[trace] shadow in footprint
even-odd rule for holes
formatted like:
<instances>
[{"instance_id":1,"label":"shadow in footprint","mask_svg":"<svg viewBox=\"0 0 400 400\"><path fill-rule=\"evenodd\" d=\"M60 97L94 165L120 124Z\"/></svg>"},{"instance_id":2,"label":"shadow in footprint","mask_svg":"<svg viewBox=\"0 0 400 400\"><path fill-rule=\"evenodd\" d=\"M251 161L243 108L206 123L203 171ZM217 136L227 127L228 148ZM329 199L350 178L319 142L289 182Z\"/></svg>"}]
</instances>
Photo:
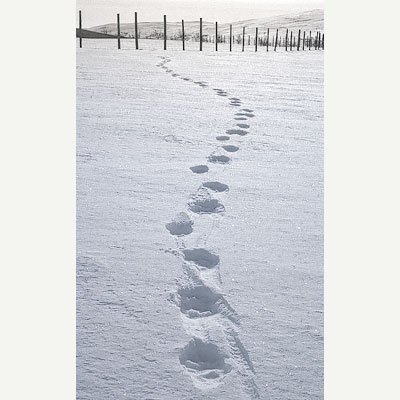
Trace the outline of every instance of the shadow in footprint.
<instances>
[{"instance_id":1,"label":"shadow in footprint","mask_svg":"<svg viewBox=\"0 0 400 400\"><path fill-rule=\"evenodd\" d=\"M207 165L198 165L196 166L190 167L191 171L195 173L200 174L205 173L209 171L209 169Z\"/></svg>"},{"instance_id":2,"label":"shadow in footprint","mask_svg":"<svg viewBox=\"0 0 400 400\"><path fill-rule=\"evenodd\" d=\"M238 135L243 136L248 134L248 132L244 130L240 129L230 129L225 132L229 135Z\"/></svg>"},{"instance_id":3,"label":"shadow in footprint","mask_svg":"<svg viewBox=\"0 0 400 400\"><path fill-rule=\"evenodd\" d=\"M188 204L189 209L193 212L199 214L215 214L224 213L225 209L222 203L219 202L219 200L211 198L203 198L193 198Z\"/></svg>"},{"instance_id":4,"label":"shadow in footprint","mask_svg":"<svg viewBox=\"0 0 400 400\"><path fill-rule=\"evenodd\" d=\"M247 118L241 117L236 117L233 119L238 120L243 120L241 121L247 120Z\"/></svg>"},{"instance_id":5,"label":"shadow in footprint","mask_svg":"<svg viewBox=\"0 0 400 400\"><path fill-rule=\"evenodd\" d=\"M253 110L251 109L243 108L242 111L250 113L253 113Z\"/></svg>"},{"instance_id":6,"label":"shadow in footprint","mask_svg":"<svg viewBox=\"0 0 400 400\"><path fill-rule=\"evenodd\" d=\"M180 309L180 311L190 319L205 318L217 314L223 315L234 323L239 325L239 321L236 313L222 295L216 292L203 284L197 284L193 285L189 285L180 287L177 292L177 294L173 300Z\"/></svg>"},{"instance_id":7,"label":"shadow in footprint","mask_svg":"<svg viewBox=\"0 0 400 400\"><path fill-rule=\"evenodd\" d=\"M210 155L208 158L209 161L213 163L225 164L230 162L231 160L230 158L224 155Z\"/></svg>"},{"instance_id":8,"label":"shadow in footprint","mask_svg":"<svg viewBox=\"0 0 400 400\"><path fill-rule=\"evenodd\" d=\"M215 181L211 181L209 182L205 182L201 185L215 192L225 192L229 190L229 189L228 185Z\"/></svg>"},{"instance_id":9,"label":"shadow in footprint","mask_svg":"<svg viewBox=\"0 0 400 400\"><path fill-rule=\"evenodd\" d=\"M250 113L246 113L241 112L234 114L237 116L243 116L251 118L255 117L254 116L254 115Z\"/></svg>"},{"instance_id":10,"label":"shadow in footprint","mask_svg":"<svg viewBox=\"0 0 400 400\"><path fill-rule=\"evenodd\" d=\"M193 228L192 227L194 223L190 218L189 215L184 212L180 212L182 213L177 214L173 221L165 225L167 230L173 235L178 236L182 236L187 235L193 232Z\"/></svg>"},{"instance_id":11,"label":"shadow in footprint","mask_svg":"<svg viewBox=\"0 0 400 400\"><path fill-rule=\"evenodd\" d=\"M246 129L250 127L250 125L242 123L238 123L237 126L241 128Z\"/></svg>"},{"instance_id":12,"label":"shadow in footprint","mask_svg":"<svg viewBox=\"0 0 400 400\"><path fill-rule=\"evenodd\" d=\"M222 136L217 136L216 139L220 141L225 141L230 140L230 137L229 136L221 135Z\"/></svg>"},{"instance_id":13,"label":"shadow in footprint","mask_svg":"<svg viewBox=\"0 0 400 400\"><path fill-rule=\"evenodd\" d=\"M192 249L187 249L183 250L184 259L187 261L193 262L197 265L201 267L209 268L213 268L219 264L220 260L219 256L208 251L208 250L201 248L196 248Z\"/></svg>"},{"instance_id":14,"label":"shadow in footprint","mask_svg":"<svg viewBox=\"0 0 400 400\"><path fill-rule=\"evenodd\" d=\"M228 152L237 152L239 149L239 147L232 145L226 145L222 146L224 150L226 150Z\"/></svg>"},{"instance_id":15,"label":"shadow in footprint","mask_svg":"<svg viewBox=\"0 0 400 400\"><path fill-rule=\"evenodd\" d=\"M232 366L225 362L229 357L214 344L205 342L199 338L193 338L184 348L181 353L179 359L181 364L191 376L195 383L211 385L218 384L224 376L232 370Z\"/></svg>"}]
</instances>

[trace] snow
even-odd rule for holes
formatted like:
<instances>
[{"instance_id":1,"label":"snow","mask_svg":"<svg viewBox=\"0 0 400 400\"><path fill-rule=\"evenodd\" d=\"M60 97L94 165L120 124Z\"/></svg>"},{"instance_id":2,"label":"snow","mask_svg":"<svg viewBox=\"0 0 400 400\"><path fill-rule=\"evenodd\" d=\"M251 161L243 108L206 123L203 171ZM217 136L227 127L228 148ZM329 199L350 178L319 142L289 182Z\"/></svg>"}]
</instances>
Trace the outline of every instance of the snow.
<instances>
[{"instance_id":1,"label":"snow","mask_svg":"<svg viewBox=\"0 0 400 400\"><path fill-rule=\"evenodd\" d=\"M77 399L251 399L296 400L323 399L323 51L266 52L265 48L246 47L244 54L238 44L230 54L222 43L216 53L213 44L204 43L204 52L197 51L198 43L188 42L184 53L179 42L168 42L168 51L162 51L162 41L140 41L141 51L133 51L134 41L122 41L122 50L118 51L115 40L84 40L82 49L77 48Z\"/></svg>"}]
</instances>

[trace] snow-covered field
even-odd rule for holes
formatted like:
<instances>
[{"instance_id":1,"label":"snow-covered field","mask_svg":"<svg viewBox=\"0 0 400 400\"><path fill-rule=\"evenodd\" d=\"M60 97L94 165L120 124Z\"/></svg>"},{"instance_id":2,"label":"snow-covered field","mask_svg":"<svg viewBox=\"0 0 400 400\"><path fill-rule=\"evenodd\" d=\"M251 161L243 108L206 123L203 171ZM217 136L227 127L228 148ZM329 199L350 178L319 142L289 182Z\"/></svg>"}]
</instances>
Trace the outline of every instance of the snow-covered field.
<instances>
[{"instance_id":1,"label":"snow-covered field","mask_svg":"<svg viewBox=\"0 0 400 400\"><path fill-rule=\"evenodd\" d=\"M205 44L203 53L196 51L199 43L187 43L188 51L182 53L180 42L170 42L164 53L161 41L141 41L142 51L133 51L134 41L122 41L122 50L116 50L116 40L85 40L83 49L77 51L77 398L92 400L129 399L136 400L165 399L169 400L232 399L310 400L323 398L323 51L266 52L262 47L257 54L249 46L244 54L237 45L231 54L222 44L217 54L211 44Z\"/></svg>"}]
</instances>

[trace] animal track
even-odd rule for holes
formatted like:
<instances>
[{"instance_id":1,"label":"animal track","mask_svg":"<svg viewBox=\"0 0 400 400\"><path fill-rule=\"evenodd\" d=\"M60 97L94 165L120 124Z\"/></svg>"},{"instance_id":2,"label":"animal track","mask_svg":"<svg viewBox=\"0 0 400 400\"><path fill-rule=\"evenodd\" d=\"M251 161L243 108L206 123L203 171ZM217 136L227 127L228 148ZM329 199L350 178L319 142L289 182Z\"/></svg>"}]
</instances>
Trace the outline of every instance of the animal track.
<instances>
[{"instance_id":1,"label":"animal track","mask_svg":"<svg viewBox=\"0 0 400 400\"><path fill-rule=\"evenodd\" d=\"M232 160L228 157L224 155L210 155L208 158L209 161L213 163L216 163L225 164L231 161Z\"/></svg>"},{"instance_id":2,"label":"animal track","mask_svg":"<svg viewBox=\"0 0 400 400\"><path fill-rule=\"evenodd\" d=\"M224 150L226 150L228 152L237 152L239 149L239 147L232 145L226 145L222 146Z\"/></svg>"},{"instance_id":3,"label":"animal track","mask_svg":"<svg viewBox=\"0 0 400 400\"><path fill-rule=\"evenodd\" d=\"M238 135L242 136L247 135L248 132L244 130L240 129L230 129L225 132L229 135Z\"/></svg>"},{"instance_id":4,"label":"animal track","mask_svg":"<svg viewBox=\"0 0 400 400\"><path fill-rule=\"evenodd\" d=\"M198 165L196 166L190 167L191 171L195 173L200 174L205 173L209 171L209 169L207 165Z\"/></svg>"},{"instance_id":5,"label":"animal track","mask_svg":"<svg viewBox=\"0 0 400 400\"><path fill-rule=\"evenodd\" d=\"M185 368L192 378L195 383L201 385L210 380L216 380L220 381L227 374L232 370L232 366L225 361L229 356L223 352L216 345L212 343L205 342L199 338L193 338L183 349L179 358L181 365Z\"/></svg>"},{"instance_id":6,"label":"animal track","mask_svg":"<svg viewBox=\"0 0 400 400\"><path fill-rule=\"evenodd\" d=\"M189 215L184 212L180 212L182 213L177 214L173 221L165 225L167 230L173 235L178 236L182 236L187 235L193 232L193 228L192 227L194 223L190 218Z\"/></svg>"},{"instance_id":7,"label":"animal track","mask_svg":"<svg viewBox=\"0 0 400 400\"><path fill-rule=\"evenodd\" d=\"M201 267L212 268L218 265L220 261L219 256L212 253L205 249L201 248L195 248L193 249L186 249L182 251L185 261L190 261Z\"/></svg>"},{"instance_id":8,"label":"animal track","mask_svg":"<svg viewBox=\"0 0 400 400\"><path fill-rule=\"evenodd\" d=\"M228 185L218 182L215 181L211 182L206 182L201 185L215 192L225 192L229 190L229 189Z\"/></svg>"},{"instance_id":9,"label":"animal track","mask_svg":"<svg viewBox=\"0 0 400 400\"><path fill-rule=\"evenodd\" d=\"M182 349L179 357L180 363L195 385L201 389L208 389L218 386L227 374L234 370L236 375L231 379L240 381L244 390L248 394L247 398L259 399L260 395L254 379L254 370L249 356L238 335L237 326L240 322L238 316L218 288L221 283L219 256L203 247L186 248L185 239L176 242L180 248L172 253L183 258L183 278L178 281L177 290L171 298L181 311L185 329L192 337L189 343ZM217 181L207 181L202 183L196 194L192 195L187 204L189 211L196 214L224 214L225 208L219 199L213 197L213 193L221 193L229 191L229 186ZM192 234L194 223L190 213L181 212L175 216L173 220L165 225L170 234L178 237ZM216 140L223 142L230 140L230 135L247 136L250 125L246 123L237 123L235 129L228 129L224 135L216 136ZM176 73L165 65L172 60L162 56L163 61L157 64L173 77L178 77L182 80L191 82L203 88L210 86L204 81L196 81ZM229 98L229 105L242 108L242 101L236 97L228 97L228 92L222 89L213 88L218 96ZM207 158L210 163L226 164L232 161L226 154L216 154L218 149ZM255 116L252 109L241 108L234 116L235 121L244 121ZM196 165L189 168L193 173L200 174L207 173L210 168L206 165ZM221 146L224 151L232 153L239 151L239 146L225 144ZM169 135L163 140L184 142L180 139ZM205 247L208 238L207 231L203 233ZM213 227L217 226L213 220Z\"/></svg>"}]
</instances>

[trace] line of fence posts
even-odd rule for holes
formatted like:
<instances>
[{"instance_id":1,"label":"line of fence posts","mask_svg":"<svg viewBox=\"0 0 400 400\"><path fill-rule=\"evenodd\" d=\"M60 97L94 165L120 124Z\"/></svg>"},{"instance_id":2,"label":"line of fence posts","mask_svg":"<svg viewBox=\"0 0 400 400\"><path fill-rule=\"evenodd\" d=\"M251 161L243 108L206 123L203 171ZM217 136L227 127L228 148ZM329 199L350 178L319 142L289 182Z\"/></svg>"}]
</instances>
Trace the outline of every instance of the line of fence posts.
<instances>
[{"instance_id":1,"label":"line of fence posts","mask_svg":"<svg viewBox=\"0 0 400 400\"><path fill-rule=\"evenodd\" d=\"M317 50L324 49L324 34L321 35L321 32L317 32L313 41L313 39L311 30L308 40L306 40L306 32L303 30L303 39L302 50L304 51L307 44L310 51L312 46ZM270 44L270 28L267 29L267 35L266 39L259 39L259 30L256 26L255 39L255 52L258 52L258 45L266 45L268 53ZM290 42L288 35L288 29L286 29L285 42L285 51L288 51L288 43L291 52L296 45L296 38L291 30L290 35ZM82 42L83 38L82 29L82 11L79 9L79 28L78 32L79 40L79 47L82 48ZM117 37L118 49L121 49L120 15L121 14L117 13ZM278 36L279 38L279 46L281 46L281 39L278 35L279 30L277 28L276 33L277 34L272 36L272 46L276 52L278 44ZM135 12L135 47L137 51L139 48L138 37L138 27L137 12ZM164 33L163 37L164 41L164 50L167 50L167 24L166 15L164 15ZM218 44L219 40L218 31L218 22L215 22L215 38L211 39L213 43L215 39L215 50L218 51ZM203 51L203 29L202 18L200 18L200 51ZM230 53L232 50L232 46L235 40L232 29L232 25L230 25L229 46ZM182 20L182 45L184 52L186 38L184 24L184 20ZM297 51L300 51L301 35L301 31L299 28L297 42ZM243 26L242 45L242 52L244 52L245 46L245 26ZM226 43L226 39L224 34L223 39L221 35L221 42ZM251 36L248 34L248 43L250 46Z\"/></svg>"},{"instance_id":2,"label":"line of fence posts","mask_svg":"<svg viewBox=\"0 0 400 400\"><path fill-rule=\"evenodd\" d=\"M139 47L138 46L138 27L137 16L137 12L135 12L135 47L137 51Z\"/></svg>"}]
</instances>

